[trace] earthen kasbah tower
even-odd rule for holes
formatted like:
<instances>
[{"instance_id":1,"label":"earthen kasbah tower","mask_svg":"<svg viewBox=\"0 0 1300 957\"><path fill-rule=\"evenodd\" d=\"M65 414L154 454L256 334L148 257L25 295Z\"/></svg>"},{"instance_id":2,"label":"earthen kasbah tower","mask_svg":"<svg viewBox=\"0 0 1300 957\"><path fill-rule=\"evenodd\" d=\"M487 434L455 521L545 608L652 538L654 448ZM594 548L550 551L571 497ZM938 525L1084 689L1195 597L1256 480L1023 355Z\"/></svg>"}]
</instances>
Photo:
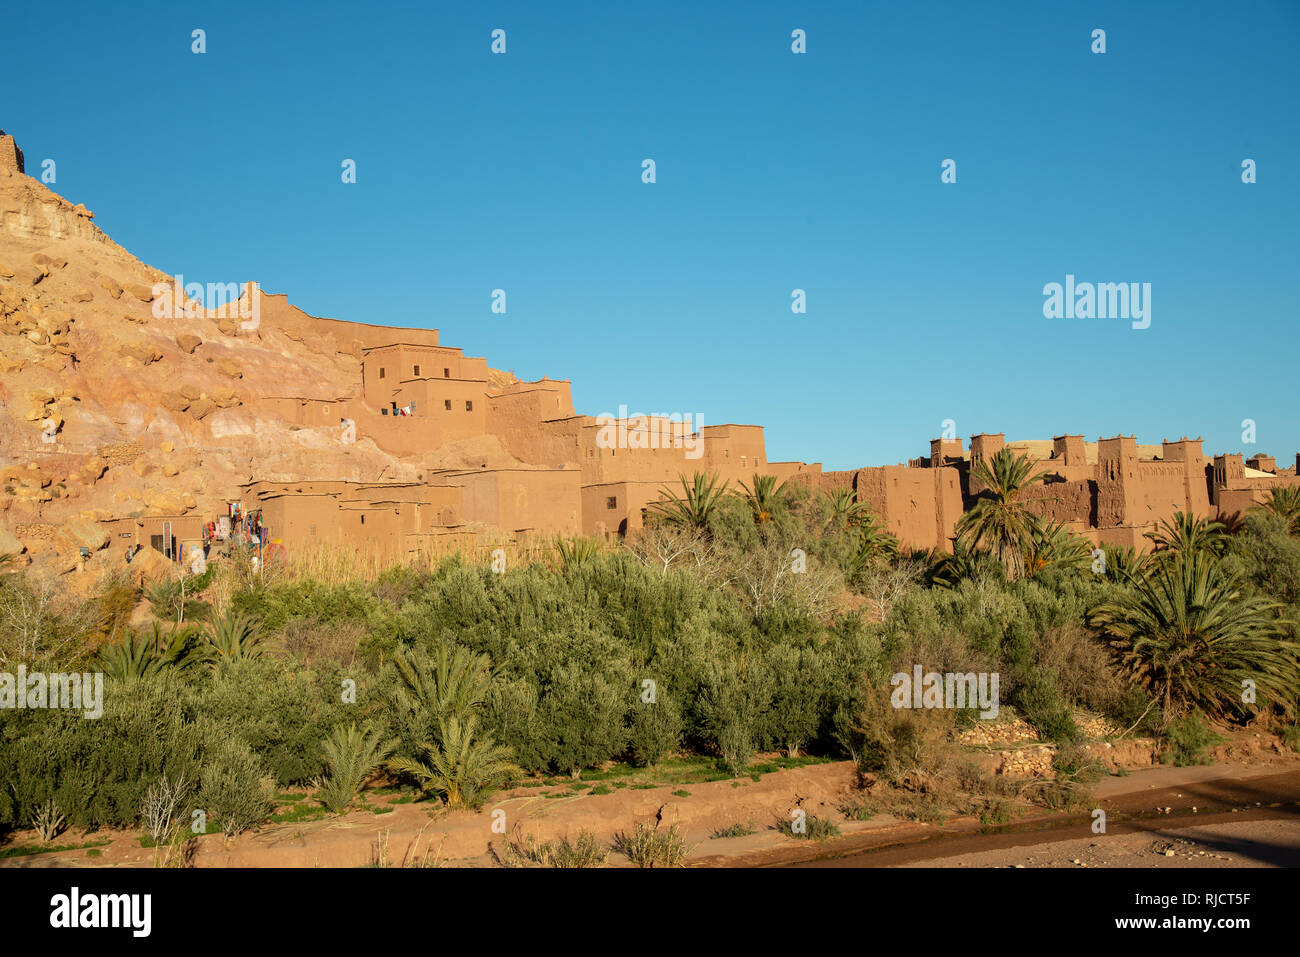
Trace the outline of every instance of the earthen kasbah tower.
<instances>
[{"instance_id":1,"label":"earthen kasbah tower","mask_svg":"<svg viewBox=\"0 0 1300 957\"><path fill-rule=\"evenodd\" d=\"M5 169L21 173L25 172L24 160L22 152L18 147L13 137L0 130L0 169Z\"/></svg>"},{"instance_id":2,"label":"earthen kasbah tower","mask_svg":"<svg viewBox=\"0 0 1300 957\"><path fill-rule=\"evenodd\" d=\"M1218 517L1242 512L1277 486L1297 483L1295 467L1279 468L1270 456L1204 455L1200 438L1141 445L1130 435L1087 441L1080 434L1014 443L997 433L930 441L929 454L902 464L826 473L818 463L768 461L761 425L708 423L683 415L592 416L575 411L568 379L522 381L440 341L438 331L315 318L251 284L201 287L143 264L100 231L85 205L73 205L24 172L23 155L10 135L0 135L0 550L92 576L130 553L145 565L187 560L215 537L295 554L340 545L389 561L462 549L486 554L501 546L580 534L613 541L642 528L647 507L693 472L716 473L733 484L766 473L819 490L850 488L908 548L950 549L957 521L979 493L971 465L1009 445L1050 475L1031 492L1037 509L1097 542L1146 547L1143 533L1178 510Z\"/></svg>"}]
</instances>

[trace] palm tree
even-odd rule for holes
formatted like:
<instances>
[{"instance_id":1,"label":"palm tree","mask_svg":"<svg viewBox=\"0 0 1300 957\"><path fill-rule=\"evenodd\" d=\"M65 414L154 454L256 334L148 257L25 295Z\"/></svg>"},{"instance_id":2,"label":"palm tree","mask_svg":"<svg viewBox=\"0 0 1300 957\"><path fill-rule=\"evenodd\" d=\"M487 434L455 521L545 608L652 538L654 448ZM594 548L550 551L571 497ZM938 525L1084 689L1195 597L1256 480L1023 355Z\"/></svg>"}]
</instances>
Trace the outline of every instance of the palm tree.
<instances>
[{"instance_id":1,"label":"palm tree","mask_svg":"<svg viewBox=\"0 0 1300 957\"><path fill-rule=\"evenodd\" d=\"M706 529L709 519L716 510L724 495L729 483L724 481L719 485L720 476L716 473L706 475L696 471L690 484L684 476L679 476L684 494L679 498L665 492L661 500L650 505L649 510L661 516L671 524Z\"/></svg>"},{"instance_id":2,"label":"palm tree","mask_svg":"<svg viewBox=\"0 0 1300 957\"><path fill-rule=\"evenodd\" d=\"M890 561L899 557L901 549L899 540L879 523L873 513L866 511L861 513L860 524L857 529L858 541L857 548L848 561L848 576L850 580L855 580L880 561Z\"/></svg>"},{"instance_id":3,"label":"palm tree","mask_svg":"<svg viewBox=\"0 0 1300 957\"><path fill-rule=\"evenodd\" d=\"M786 491L786 483L782 482L778 486L776 477L772 475L761 475L754 473L752 480L752 487L741 482L740 486L756 523L763 524L771 520L774 510L785 503Z\"/></svg>"},{"instance_id":4,"label":"palm tree","mask_svg":"<svg viewBox=\"0 0 1300 957\"><path fill-rule=\"evenodd\" d=\"M1149 554L1140 552L1129 546L1116 545L1112 546L1102 546L1105 560L1105 574L1108 579L1122 583L1138 581L1144 577L1150 558Z\"/></svg>"},{"instance_id":5,"label":"palm tree","mask_svg":"<svg viewBox=\"0 0 1300 957\"><path fill-rule=\"evenodd\" d=\"M347 727L337 725L321 745L329 772L315 781L320 800L332 812L341 814L349 807L367 778L393 751L396 742L382 740L381 731L368 729L361 730L353 723Z\"/></svg>"},{"instance_id":6,"label":"palm tree","mask_svg":"<svg viewBox=\"0 0 1300 957\"><path fill-rule=\"evenodd\" d=\"M523 773L511 761L510 749L496 744L490 735L476 736L476 718L472 715L462 720L453 715L439 720L437 742L420 742L419 747L423 760L400 757L389 760L391 770L413 776L425 792L442 796L449 807L478 807L489 793Z\"/></svg>"},{"instance_id":7,"label":"palm tree","mask_svg":"<svg viewBox=\"0 0 1300 957\"><path fill-rule=\"evenodd\" d=\"M1171 519L1161 520L1151 532L1144 533L1144 537L1152 540L1156 552L1207 550L1215 554L1221 554L1227 543L1224 523L1178 511Z\"/></svg>"},{"instance_id":8,"label":"palm tree","mask_svg":"<svg viewBox=\"0 0 1300 957\"><path fill-rule=\"evenodd\" d=\"M398 684L393 694L394 704L401 713L423 712L431 722L450 715L466 716L479 707L486 698L490 683L490 664L487 656L475 654L464 647L441 642L432 656L419 649L397 650L393 658Z\"/></svg>"},{"instance_id":9,"label":"palm tree","mask_svg":"<svg viewBox=\"0 0 1300 957\"><path fill-rule=\"evenodd\" d=\"M1088 567L1091 559L1091 548L1087 540L1076 534L1062 523L1053 521L1045 523L1039 522L1033 530L1025 555L1025 570L1031 577L1051 566L1077 570Z\"/></svg>"},{"instance_id":10,"label":"palm tree","mask_svg":"<svg viewBox=\"0 0 1300 957\"><path fill-rule=\"evenodd\" d=\"M985 486L976 505L962 516L957 525L957 533L973 550L983 544L1002 564L1010 580L1023 576L1025 569L1025 552L1030 547L1040 519L1027 508L1022 494L1026 488L1044 478L1047 472L1033 473L1033 465L1027 456L1014 454L1010 448L1003 447L988 461L982 461L972 469L970 477Z\"/></svg>"},{"instance_id":11,"label":"palm tree","mask_svg":"<svg viewBox=\"0 0 1300 957\"><path fill-rule=\"evenodd\" d=\"M561 573L567 576L576 569L590 564L600 550L600 542L594 538L575 537L570 539L557 538L555 542L557 559Z\"/></svg>"},{"instance_id":12,"label":"palm tree","mask_svg":"<svg viewBox=\"0 0 1300 957\"><path fill-rule=\"evenodd\" d=\"M107 676L120 681L136 680L152 677L172 667L181 672L188 670L203 660L203 649L199 646L197 633L189 627L173 627L165 637L158 622L153 622L150 631L127 637L120 642L106 646L100 651L99 660L100 667Z\"/></svg>"},{"instance_id":13,"label":"palm tree","mask_svg":"<svg viewBox=\"0 0 1300 957\"><path fill-rule=\"evenodd\" d=\"M828 525L835 525L847 529L858 523L863 516L870 513L870 508L868 504L857 500L856 494L853 489L840 487L832 491L828 490L823 493L828 502L829 512Z\"/></svg>"},{"instance_id":14,"label":"palm tree","mask_svg":"<svg viewBox=\"0 0 1300 957\"><path fill-rule=\"evenodd\" d=\"M208 659L213 663L226 661L249 660L261 657L264 651L262 634L256 621L238 614L232 610L221 618L209 622L205 632Z\"/></svg>"},{"instance_id":15,"label":"palm tree","mask_svg":"<svg viewBox=\"0 0 1300 957\"><path fill-rule=\"evenodd\" d=\"M939 588L956 588L961 581L980 578L991 574L996 579L1005 577L1005 568L986 551L975 551L963 540L959 538L953 542L953 552L949 554L933 548L927 552L913 551L912 558L923 562L927 568L926 578L929 585Z\"/></svg>"},{"instance_id":16,"label":"palm tree","mask_svg":"<svg viewBox=\"0 0 1300 957\"><path fill-rule=\"evenodd\" d=\"M1133 581L1131 592L1091 609L1087 619L1105 635L1120 668L1161 702L1166 722L1193 708L1214 719L1246 714L1254 709L1243 703L1243 689L1251 682L1261 695L1287 707L1294 704L1300 685L1300 646L1288 638L1288 629L1295 625L1277 616L1283 605L1245 591L1238 577L1215 555L1205 550L1171 550L1166 559L1152 564L1145 578Z\"/></svg>"},{"instance_id":17,"label":"palm tree","mask_svg":"<svg viewBox=\"0 0 1300 957\"><path fill-rule=\"evenodd\" d=\"M1269 498L1263 503L1257 507L1261 510L1279 517L1287 523L1288 530L1291 535L1300 535L1300 486L1283 486L1271 490Z\"/></svg>"}]
</instances>

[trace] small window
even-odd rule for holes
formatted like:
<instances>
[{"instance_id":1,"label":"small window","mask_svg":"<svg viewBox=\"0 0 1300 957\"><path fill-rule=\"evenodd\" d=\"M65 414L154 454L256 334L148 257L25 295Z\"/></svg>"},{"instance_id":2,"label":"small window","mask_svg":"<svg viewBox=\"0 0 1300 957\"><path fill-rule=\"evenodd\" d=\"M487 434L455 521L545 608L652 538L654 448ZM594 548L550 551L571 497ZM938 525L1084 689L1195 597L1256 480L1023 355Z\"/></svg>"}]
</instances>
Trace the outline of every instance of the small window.
<instances>
[{"instance_id":1,"label":"small window","mask_svg":"<svg viewBox=\"0 0 1300 957\"><path fill-rule=\"evenodd\" d=\"M444 406L445 410L450 411L452 408L452 402L449 398L444 401Z\"/></svg>"},{"instance_id":2,"label":"small window","mask_svg":"<svg viewBox=\"0 0 1300 957\"><path fill-rule=\"evenodd\" d=\"M617 496L611 496L607 498L607 509L613 510L617 508Z\"/></svg>"},{"instance_id":3,"label":"small window","mask_svg":"<svg viewBox=\"0 0 1300 957\"><path fill-rule=\"evenodd\" d=\"M380 366L379 371L379 378L384 379L386 374L384 368Z\"/></svg>"},{"instance_id":4,"label":"small window","mask_svg":"<svg viewBox=\"0 0 1300 957\"><path fill-rule=\"evenodd\" d=\"M365 523L365 516L363 513L360 517L360 524L364 525Z\"/></svg>"},{"instance_id":5,"label":"small window","mask_svg":"<svg viewBox=\"0 0 1300 957\"><path fill-rule=\"evenodd\" d=\"M444 371L444 378L450 378L450 372L449 368L444 368L443 373Z\"/></svg>"},{"instance_id":6,"label":"small window","mask_svg":"<svg viewBox=\"0 0 1300 957\"><path fill-rule=\"evenodd\" d=\"M381 408L381 414L385 416L387 416L389 411L385 406L385 408Z\"/></svg>"},{"instance_id":7,"label":"small window","mask_svg":"<svg viewBox=\"0 0 1300 957\"><path fill-rule=\"evenodd\" d=\"M420 377L420 367L417 363L414 367L414 377Z\"/></svg>"},{"instance_id":8,"label":"small window","mask_svg":"<svg viewBox=\"0 0 1300 957\"><path fill-rule=\"evenodd\" d=\"M473 409L472 401L466 400L465 404L465 408L467 412Z\"/></svg>"}]
</instances>

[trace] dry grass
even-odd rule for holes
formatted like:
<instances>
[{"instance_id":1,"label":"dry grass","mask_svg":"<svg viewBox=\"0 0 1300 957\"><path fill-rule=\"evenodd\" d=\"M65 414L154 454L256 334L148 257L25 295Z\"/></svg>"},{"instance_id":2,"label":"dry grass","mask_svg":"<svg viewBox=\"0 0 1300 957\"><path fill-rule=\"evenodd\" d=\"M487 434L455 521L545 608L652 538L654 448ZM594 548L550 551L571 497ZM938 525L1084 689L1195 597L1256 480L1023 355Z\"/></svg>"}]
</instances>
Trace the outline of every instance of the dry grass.
<instances>
[{"instance_id":1,"label":"dry grass","mask_svg":"<svg viewBox=\"0 0 1300 957\"><path fill-rule=\"evenodd\" d=\"M402 560L395 560L391 552L372 546L357 546L322 543L298 548L284 558L272 557L263 571L264 580L311 580L327 585L341 585L359 581L373 585L386 570L399 567L421 572L434 572L443 561L456 557L468 564L491 566L499 551L504 555L506 571L536 564L546 564L556 569L563 566L558 540L550 539L532 542L489 540L472 545L460 540L426 543ZM601 542L597 548L604 550L610 547Z\"/></svg>"}]
</instances>

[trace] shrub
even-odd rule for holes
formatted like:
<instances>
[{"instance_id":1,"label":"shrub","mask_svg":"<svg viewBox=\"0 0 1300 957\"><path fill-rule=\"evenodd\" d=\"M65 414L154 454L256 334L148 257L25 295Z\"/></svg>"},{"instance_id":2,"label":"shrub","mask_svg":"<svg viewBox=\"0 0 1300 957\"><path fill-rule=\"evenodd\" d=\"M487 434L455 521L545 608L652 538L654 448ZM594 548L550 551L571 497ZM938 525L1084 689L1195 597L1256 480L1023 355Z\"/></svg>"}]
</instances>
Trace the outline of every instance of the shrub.
<instances>
[{"instance_id":1,"label":"shrub","mask_svg":"<svg viewBox=\"0 0 1300 957\"><path fill-rule=\"evenodd\" d=\"M799 821L793 820L781 821L778 830L787 837L822 841L838 836L841 830L835 823L825 819L810 815Z\"/></svg>"},{"instance_id":2,"label":"shrub","mask_svg":"<svg viewBox=\"0 0 1300 957\"><path fill-rule=\"evenodd\" d=\"M1026 720L1040 730L1048 739L1060 742L1072 742L1078 740L1080 734L1074 720L1068 703L1058 687L1054 672L1034 670L1017 691L1016 703Z\"/></svg>"},{"instance_id":3,"label":"shrub","mask_svg":"<svg viewBox=\"0 0 1300 957\"><path fill-rule=\"evenodd\" d=\"M1027 798L1051 810L1069 810L1092 806L1094 802L1090 785L1102 775L1102 767L1084 748L1076 746L1066 746L1059 749L1053 759L1052 766L1056 776L1052 780L1031 782L1024 787L1022 794Z\"/></svg>"},{"instance_id":4,"label":"shrub","mask_svg":"<svg viewBox=\"0 0 1300 957\"><path fill-rule=\"evenodd\" d=\"M631 835L620 833L615 838L615 848L624 854L639 868L671 867L684 867L689 850L679 833L677 823L666 827L651 827L639 822Z\"/></svg>"},{"instance_id":5,"label":"shrub","mask_svg":"<svg viewBox=\"0 0 1300 957\"><path fill-rule=\"evenodd\" d=\"M0 717L0 782L0 828L24 826L38 807L53 799L73 825L81 828L134 826L149 785L165 773L193 778L226 734L206 714L189 715L177 679L164 677L123 685L111 681L105 688L103 714L98 720L84 720L79 713L53 710L6 710Z\"/></svg>"},{"instance_id":6,"label":"shrub","mask_svg":"<svg viewBox=\"0 0 1300 957\"><path fill-rule=\"evenodd\" d=\"M67 819L52 799L38 807L32 816L32 826L42 844L49 844L67 827Z\"/></svg>"},{"instance_id":7,"label":"shrub","mask_svg":"<svg viewBox=\"0 0 1300 957\"><path fill-rule=\"evenodd\" d=\"M220 744L203 769L198 803L208 819L216 824L229 840L262 822L273 811L274 780L265 771L248 747L238 740L226 739Z\"/></svg>"},{"instance_id":8,"label":"shrub","mask_svg":"<svg viewBox=\"0 0 1300 957\"><path fill-rule=\"evenodd\" d=\"M1171 721L1166 732L1165 748L1162 754L1162 762L1180 767L1211 764L1211 759L1207 752L1208 748L1225 740L1213 732L1201 715L1192 713Z\"/></svg>"},{"instance_id":9,"label":"shrub","mask_svg":"<svg viewBox=\"0 0 1300 957\"><path fill-rule=\"evenodd\" d=\"M556 868L594 868L606 866L609 851L589 832L582 829L574 843L566 836L553 841L541 842L531 835L518 842L505 842L501 853L497 856L500 864L511 867L538 866Z\"/></svg>"},{"instance_id":10,"label":"shrub","mask_svg":"<svg viewBox=\"0 0 1300 957\"><path fill-rule=\"evenodd\" d=\"M253 750L281 787L304 784L319 776L325 768L320 743L356 706L368 711L370 702L364 689L359 691L357 706L342 703L341 689L344 672L327 662L316 668L299 667L290 671L283 661L268 657L229 662L189 689L188 704L195 711L206 714Z\"/></svg>"},{"instance_id":11,"label":"shrub","mask_svg":"<svg viewBox=\"0 0 1300 957\"><path fill-rule=\"evenodd\" d=\"M193 790L193 784L183 773L169 778L165 771L160 777L146 792L141 808L140 817L151 841L155 845L170 843L179 825L179 812L183 813L185 800Z\"/></svg>"},{"instance_id":12,"label":"shrub","mask_svg":"<svg viewBox=\"0 0 1300 957\"><path fill-rule=\"evenodd\" d=\"M538 732L549 745L546 756L548 764L556 771L567 772L576 778L580 770L613 759L627 747L625 693L607 675L598 670L599 663L574 662L553 666L539 705L537 718Z\"/></svg>"},{"instance_id":13,"label":"shrub","mask_svg":"<svg viewBox=\"0 0 1300 957\"><path fill-rule=\"evenodd\" d=\"M628 754L633 764L642 767L653 765L680 746L683 728L681 714L670 696L657 691L655 702L644 702L639 699L632 705L627 735L628 739Z\"/></svg>"},{"instance_id":14,"label":"shrub","mask_svg":"<svg viewBox=\"0 0 1300 957\"><path fill-rule=\"evenodd\" d=\"M752 835L757 833L757 829L752 822L746 822L742 823L737 823L715 830L711 835L711 839L735 838Z\"/></svg>"}]
</instances>

